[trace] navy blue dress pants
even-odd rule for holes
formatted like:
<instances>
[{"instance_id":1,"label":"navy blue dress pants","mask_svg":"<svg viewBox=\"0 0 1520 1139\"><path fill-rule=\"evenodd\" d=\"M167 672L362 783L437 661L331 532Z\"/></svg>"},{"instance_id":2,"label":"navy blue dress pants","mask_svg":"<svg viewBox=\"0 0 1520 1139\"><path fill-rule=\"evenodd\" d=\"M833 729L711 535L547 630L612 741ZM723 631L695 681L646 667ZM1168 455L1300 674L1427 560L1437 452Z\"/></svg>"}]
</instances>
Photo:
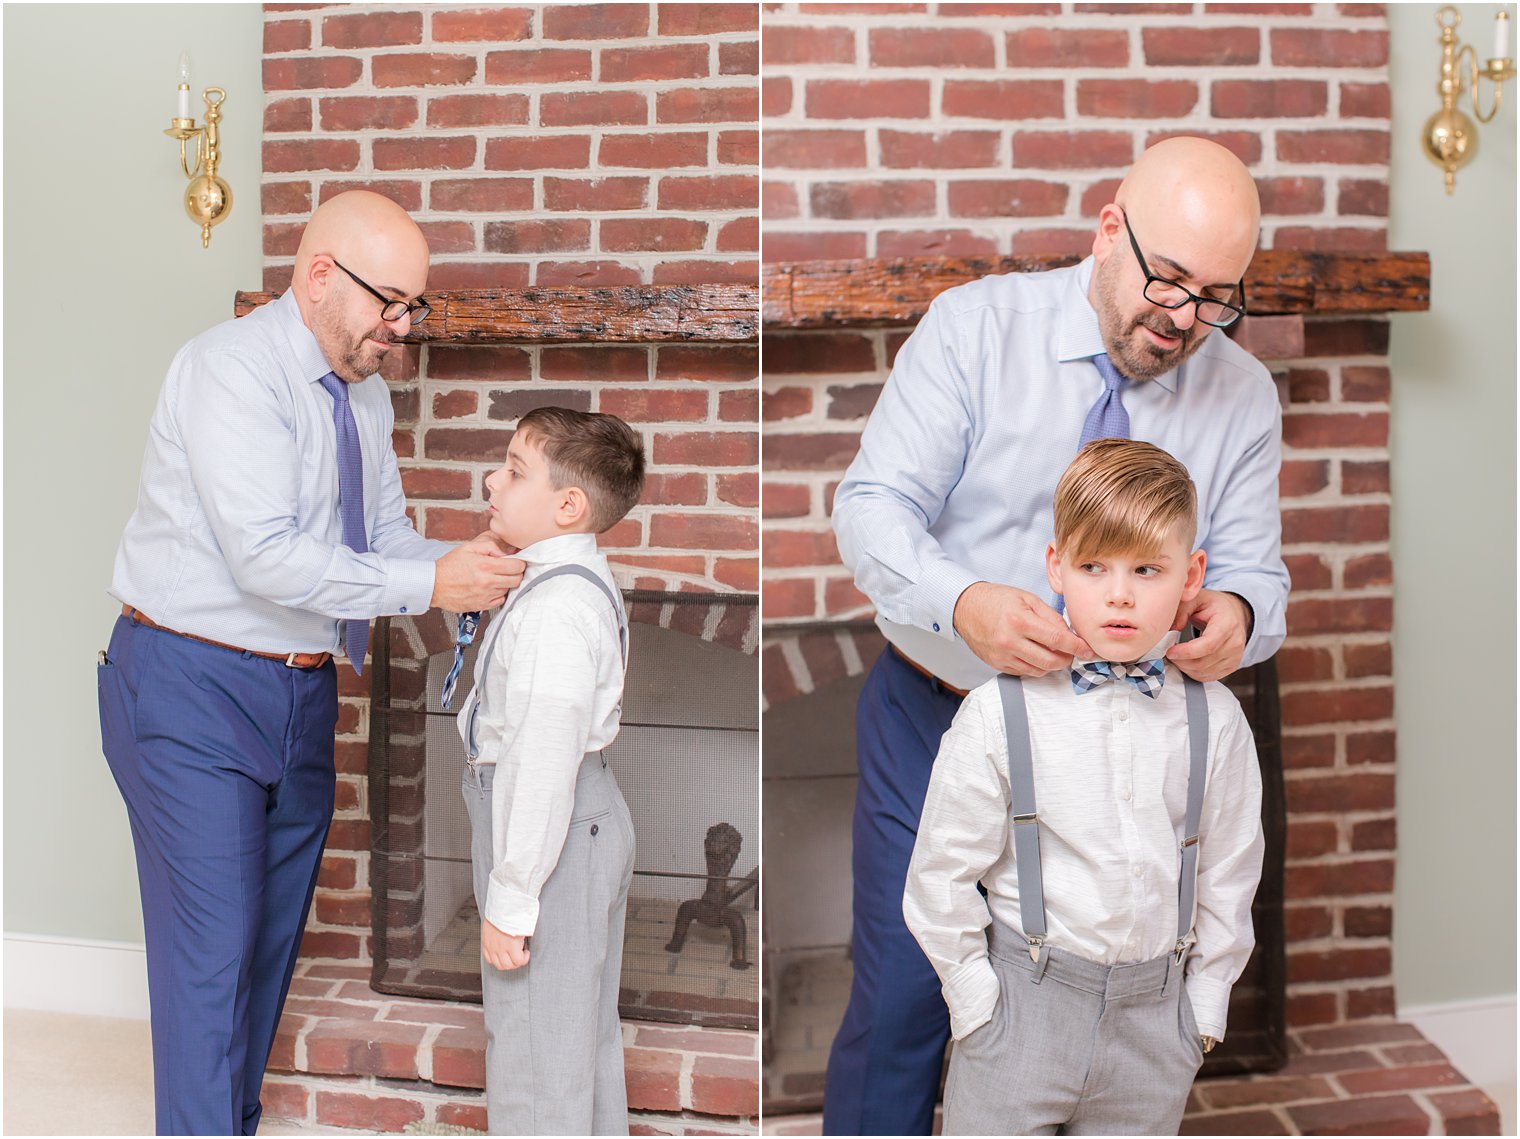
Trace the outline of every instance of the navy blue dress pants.
<instances>
[{"instance_id":1,"label":"navy blue dress pants","mask_svg":"<svg viewBox=\"0 0 1520 1139\"><path fill-rule=\"evenodd\" d=\"M119 617L97 679L104 753L128 808L142 898L148 966L157 1133L202 1135L253 1134L259 1124L262 1076L298 954L332 811L334 791L333 740L338 713L334 664L308 671L141 626Z\"/></svg>"},{"instance_id":2,"label":"navy blue dress pants","mask_svg":"<svg viewBox=\"0 0 1520 1139\"><path fill-rule=\"evenodd\" d=\"M853 982L848 1008L831 1050L825 1088L824 1133L830 1135L930 1135L949 1030L949 1018L938 977L905 924L902 913L904 885L934 759L962 699L911 667L888 648L878 658L865 683L857 707L858 788L853 821Z\"/></svg>"}]
</instances>

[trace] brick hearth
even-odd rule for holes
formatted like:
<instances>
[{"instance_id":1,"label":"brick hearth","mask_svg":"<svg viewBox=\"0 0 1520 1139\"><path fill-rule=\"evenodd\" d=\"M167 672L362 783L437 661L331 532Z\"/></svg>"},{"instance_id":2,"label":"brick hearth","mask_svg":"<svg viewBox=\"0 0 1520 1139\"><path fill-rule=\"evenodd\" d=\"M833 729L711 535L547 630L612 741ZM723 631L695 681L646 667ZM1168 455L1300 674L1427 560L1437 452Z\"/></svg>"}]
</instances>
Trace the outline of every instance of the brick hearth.
<instances>
[{"instance_id":1,"label":"brick hearth","mask_svg":"<svg viewBox=\"0 0 1520 1139\"><path fill-rule=\"evenodd\" d=\"M1193 1089L1181 1135L1499 1135L1498 1107L1473 1085L1412 1025L1391 1021L1368 1021L1350 1025L1289 1031L1290 1061L1281 1071L1267 1075L1202 1079ZM821 1116L809 1114L774 1117L762 1130L769 1135L820 1135Z\"/></svg>"},{"instance_id":2,"label":"brick hearth","mask_svg":"<svg viewBox=\"0 0 1520 1139\"><path fill-rule=\"evenodd\" d=\"M369 966L306 960L298 966L269 1066L263 1094L265 1118L306 1125L400 1132L412 1124L444 1124L485 1132L484 1037L480 1005L388 997L369 988ZM637 1135L753 1134L758 1107L756 1076L758 1037L752 1031L624 1022L631 1133Z\"/></svg>"}]
</instances>

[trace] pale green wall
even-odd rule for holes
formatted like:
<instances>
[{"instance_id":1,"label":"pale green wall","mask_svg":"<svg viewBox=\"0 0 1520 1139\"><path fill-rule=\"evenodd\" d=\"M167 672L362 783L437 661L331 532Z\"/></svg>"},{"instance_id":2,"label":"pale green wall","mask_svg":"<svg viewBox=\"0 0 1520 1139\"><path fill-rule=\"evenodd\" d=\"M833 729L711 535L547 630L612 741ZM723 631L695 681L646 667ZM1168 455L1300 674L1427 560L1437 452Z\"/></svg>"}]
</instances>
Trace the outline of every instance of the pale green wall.
<instances>
[{"instance_id":1,"label":"pale green wall","mask_svg":"<svg viewBox=\"0 0 1520 1139\"><path fill-rule=\"evenodd\" d=\"M133 506L149 416L166 367L180 343L231 313L233 292L260 286L261 11L253 4L113 5L7 5L4 10L4 930L10 932L140 941L137 883L124 808L101 755L93 672L117 610L107 593L116 543ZM205 85L226 88L223 175L233 187L234 208L205 251L179 200L185 184L175 142L162 134L174 111L177 61L189 49L195 106Z\"/></svg>"},{"instance_id":2,"label":"pale green wall","mask_svg":"<svg viewBox=\"0 0 1520 1139\"><path fill-rule=\"evenodd\" d=\"M1431 253L1432 303L1429 313L1396 316L1392 332L1392 459L1398 826L1394 962L1399 1005L1514 994L1516 974L1516 685L1514 672L1516 615L1516 100L1511 82L1500 118L1480 129L1480 153L1458 176L1454 195L1446 197L1440 172L1419 149L1420 126L1438 108L1436 4L1389 5L1392 38L1393 128L1390 247ZM1462 29L1488 55L1496 6L1462 4Z\"/></svg>"}]
</instances>

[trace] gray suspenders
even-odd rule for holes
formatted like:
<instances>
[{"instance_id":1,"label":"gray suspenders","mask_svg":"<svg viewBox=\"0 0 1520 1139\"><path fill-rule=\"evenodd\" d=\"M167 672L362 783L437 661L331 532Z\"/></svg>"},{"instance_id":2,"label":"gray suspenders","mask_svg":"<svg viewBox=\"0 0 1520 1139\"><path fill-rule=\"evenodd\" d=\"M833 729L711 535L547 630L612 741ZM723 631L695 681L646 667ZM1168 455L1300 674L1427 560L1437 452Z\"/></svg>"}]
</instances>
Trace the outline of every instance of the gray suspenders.
<instances>
[{"instance_id":1,"label":"gray suspenders","mask_svg":"<svg viewBox=\"0 0 1520 1139\"><path fill-rule=\"evenodd\" d=\"M617 595L602 578L585 566L575 563L566 563L547 570L516 590L511 600L491 624L487 640L482 643L479 651L485 662L481 675L482 681L489 666L489 654L508 614L532 590L546 581L559 576L571 575L585 579L597 587L605 596L612 606L617 619L623 668L626 672L629 634L626 617ZM477 684L467 707L460 712L467 717L466 754L472 761L478 753L475 744L475 723L479 705L479 685Z\"/></svg>"},{"instance_id":2,"label":"gray suspenders","mask_svg":"<svg viewBox=\"0 0 1520 1139\"><path fill-rule=\"evenodd\" d=\"M1008 770L1015 856L1022 925L1032 960L1038 963L1047 932L1040 859L1032 757L1022 679L1005 674L998 676L1008 749ZM1201 683L1184 676L1190 748L1188 795L1178 883L1178 923L1175 959L1180 965L1192 930L1195 902L1199 832L1207 766L1208 714L1206 694Z\"/></svg>"}]
</instances>

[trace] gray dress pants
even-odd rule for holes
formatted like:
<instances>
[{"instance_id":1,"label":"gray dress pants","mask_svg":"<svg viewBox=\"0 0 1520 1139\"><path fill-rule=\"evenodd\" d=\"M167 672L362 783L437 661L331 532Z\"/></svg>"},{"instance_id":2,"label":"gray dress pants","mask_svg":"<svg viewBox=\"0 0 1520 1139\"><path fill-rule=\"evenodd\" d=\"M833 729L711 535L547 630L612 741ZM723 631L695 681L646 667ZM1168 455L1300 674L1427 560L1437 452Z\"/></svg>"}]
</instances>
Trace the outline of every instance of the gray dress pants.
<instances>
[{"instance_id":1,"label":"gray dress pants","mask_svg":"<svg viewBox=\"0 0 1520 1139\"><path fill-rule=\"evenodd\" d=\"M540 912L526 967L502 972L482 961L489 1131L501 1135L627 1135L628 1123L621 1026L617 1008L625 919L634 859L634 834L630 815L615 780L598 753L587 755L580 768L567 837L558 863L540 893ZM472 826L472 856L475 898L483 909L492 860L492 790L495 766L466 766L463 790Z\"/></svg>"},{"instance_id":2,"label":"gray dress pants","mask_svg":"<svg viewBox=\"0 0 1520 1139\"><path fill-rule=\"evenodd\" d=\"M1183 968L1171 954L1138 964L1106 966L1045 946L1040 966L1031 960L1024 936L994 921L989 930L989 955L1000 984L1000 998L991 1020L953 1045L944 1101L944 1135L1176 1135L1192 1083L1203 1058L1197 1026L1183 981Z\"/></svg>"}]
</instances>

